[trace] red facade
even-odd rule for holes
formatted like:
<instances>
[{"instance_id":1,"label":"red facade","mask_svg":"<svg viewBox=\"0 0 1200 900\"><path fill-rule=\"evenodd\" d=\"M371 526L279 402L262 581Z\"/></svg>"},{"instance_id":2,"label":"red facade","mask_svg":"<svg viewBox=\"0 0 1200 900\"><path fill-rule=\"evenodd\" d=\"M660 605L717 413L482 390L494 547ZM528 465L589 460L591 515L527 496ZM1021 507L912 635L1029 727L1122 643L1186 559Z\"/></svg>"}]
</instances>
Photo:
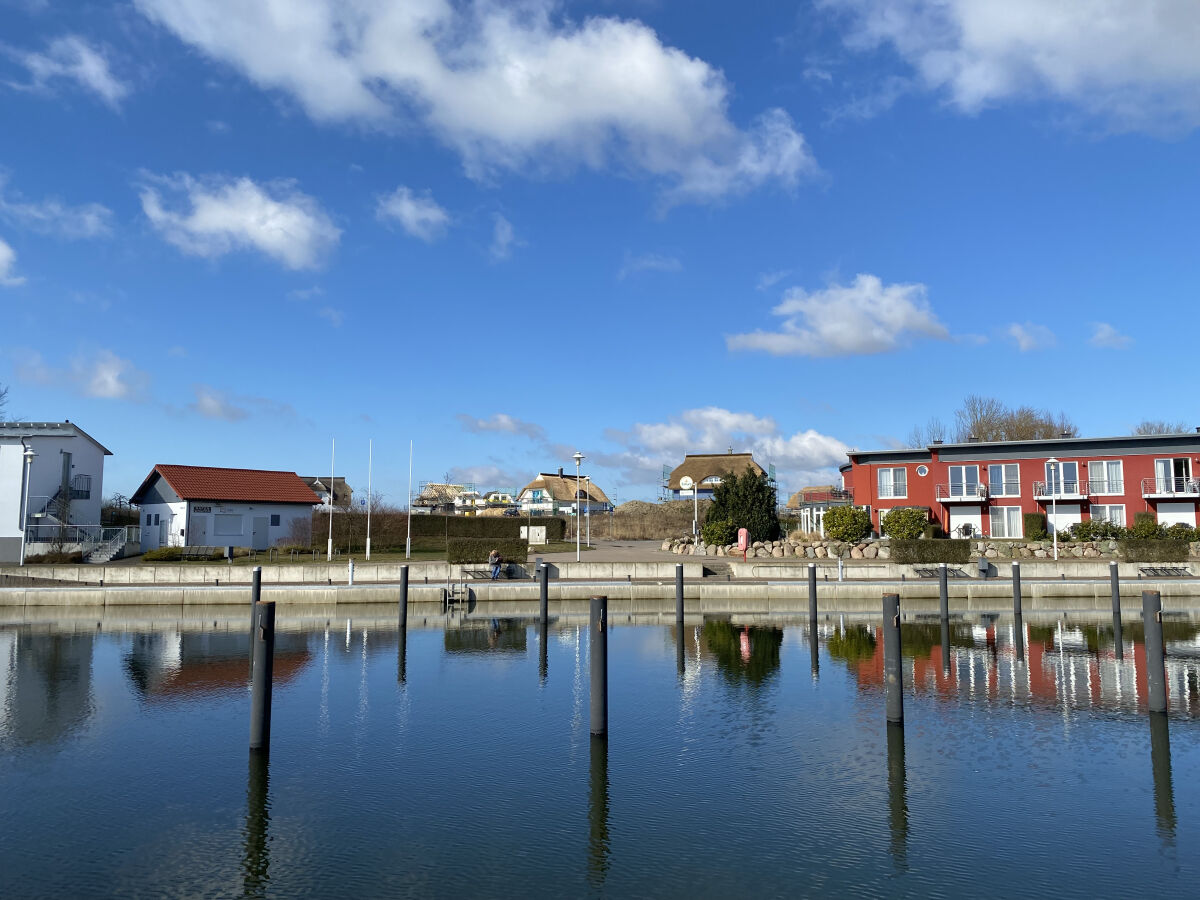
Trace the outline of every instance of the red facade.
<instances>
[{"instance_id":1,"label":"red facade","mask_svg":"<svg viewBox=\"0 0 1200 900\"><path fill-rule=\"evenodd\" d=\"M1106 438L1064 438L1052 440L934 444L922 449L850 452L850 462L842 467L844 487L853 494L855 505L869 508L876 531L882 515L895 507L923 507L952 536L980 535L1009 538L1023 537L1023 513L1042 512L1060 531L1081 520L1103 518L1128 527L1138 512L1152 512L1160 522L1197 525L1197 503L1200 499L1200 433Z\"/></svg>"}]
</instances>

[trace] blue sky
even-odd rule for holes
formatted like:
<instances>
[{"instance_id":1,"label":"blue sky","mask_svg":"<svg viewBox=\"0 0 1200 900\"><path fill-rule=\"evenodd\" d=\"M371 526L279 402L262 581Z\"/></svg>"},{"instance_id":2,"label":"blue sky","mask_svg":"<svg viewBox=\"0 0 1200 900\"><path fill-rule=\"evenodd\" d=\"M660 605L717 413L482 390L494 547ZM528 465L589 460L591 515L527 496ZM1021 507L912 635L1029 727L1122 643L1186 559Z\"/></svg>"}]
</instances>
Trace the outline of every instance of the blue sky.
<instances>
[{"instance_id":1,"label":"blue sky","mask_svg":"<svg viewBox=\"0 0 1200 900\"><path fill-rule=\"evenodd\" d=\"M109 5L0 0L0 383L10 387L9 416L77 422L113 450L105 490L131 492L155 462L327 471L331 438L337 438L339 473L365 488L368 438L375 441L375 487L394 503L405 499L409 440L416 444L414 480L475 479L481 488L515 487L583 452L595 481L620 500L654 497L660 471L689 451L753 450L762 464L775 463L784 492L828 480L847 449L889 446L935 414L946 420L969 392L1068 413L1085 435L1124 434L1144 418L1191 421L1197 242L1200 7L1187 0L1009 0L823 0L787 3L552 2L140 0Z\"/></svg>"}]
</instances>

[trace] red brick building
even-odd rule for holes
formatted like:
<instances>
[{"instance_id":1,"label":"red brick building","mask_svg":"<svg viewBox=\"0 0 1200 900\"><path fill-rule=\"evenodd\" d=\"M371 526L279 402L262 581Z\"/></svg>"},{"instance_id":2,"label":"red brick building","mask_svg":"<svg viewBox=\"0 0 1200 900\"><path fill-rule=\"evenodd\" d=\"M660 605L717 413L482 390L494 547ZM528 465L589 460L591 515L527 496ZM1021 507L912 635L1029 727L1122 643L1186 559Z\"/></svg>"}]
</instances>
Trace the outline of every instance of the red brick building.
<instances>
[{"instance_id":1,"label":"red brick building","mask_svg":"<svg viewBox=\"0 0 1200 900\"><path fill-rule=\"evenodd\" d=\"M852 493L855 505L868 508L877 532L881 517L894 507L923 507L952 537L970 534L1014 538L1023 537L1023 513L1045 512L1048 523L1060 530L1085 519L1105 519L1121 525L1132 525L1136 512L1151 511L1160 523L1197 525L1197 504L1200 499L1200 433L1180 434L994 442L934 443L925 448L849 452L849 461L841 467L844 488Z\"/></svg>"}]
</instances>

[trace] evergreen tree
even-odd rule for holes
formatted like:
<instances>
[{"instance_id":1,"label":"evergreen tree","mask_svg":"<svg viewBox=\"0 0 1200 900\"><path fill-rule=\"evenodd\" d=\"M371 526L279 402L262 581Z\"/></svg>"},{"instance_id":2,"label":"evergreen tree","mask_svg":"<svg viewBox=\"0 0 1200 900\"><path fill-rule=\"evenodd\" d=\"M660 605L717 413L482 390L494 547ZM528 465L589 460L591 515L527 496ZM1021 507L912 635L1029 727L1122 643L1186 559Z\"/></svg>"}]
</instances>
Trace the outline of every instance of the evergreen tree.
<instances>
[{"instance_id":1,"label":"evergreen tree","mask_svg":"<svg viewBox=\"0 0 1200 900\"><path fill-rule=\"evenodd\" d=\"M709 522L723 520L730 522L736 528L748 528L751 541L775 540L780 534L775 491L769 484L766 476L747 468L740 475L727 477L715 488L712 506L706 515Z\"/></svg>"}]
</instances>

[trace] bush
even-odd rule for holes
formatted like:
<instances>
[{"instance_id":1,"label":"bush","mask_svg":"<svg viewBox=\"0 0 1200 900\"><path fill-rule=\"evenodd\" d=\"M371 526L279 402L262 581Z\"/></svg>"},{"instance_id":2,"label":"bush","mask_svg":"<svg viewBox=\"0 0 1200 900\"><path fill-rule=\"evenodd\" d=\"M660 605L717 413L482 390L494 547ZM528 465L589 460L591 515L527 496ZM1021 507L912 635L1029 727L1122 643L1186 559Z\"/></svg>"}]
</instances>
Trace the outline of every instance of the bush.
<instances>
[{"instance_id":1,"label":"bush","mask_svg":"<svg viewBox=\"0 0 1200 900\"><path fill-rule=\"evenodd\" d=\"M703 527L701 533L702 538L705 544L722 546L731 544L736 540L737 530L733 523L727 520L708 520Z\"/></svg>"},{"instance_id":2,"label":"bush","mask_svg":"<svg viewBox=\"0 0 1200 900\"><path fill-rule=\"evenodd\" d=\"M898 507L889 511L883 518L881 529L888 537L897 540L911 540L919 538L925 530L928 519L927 512L924 508L912 507Z\"/></svg>"},{"instance_id":3,"label":"bush","mask_svg":"<svg viewBox=\"0 0 1200 900\"><path fill-rule=\"evenodd\" d=\"M834 506L824 512L823 523L826 536L833 540L856 543L860 541L870 533L872 528L870 516L865 508L851 506Z\"/></svg>"},{"instance_id":4,"label":"bush","mask_svg":"<svg viewBox=\"0 0 1200 900\"><path fill-rule=\"evenodd\" d=\"M707 512L707 519L725 520L731 523L735 529L744 527L748 530L751 541L765 541L777 539L780 533L775 491L768 482L767 477L747 468L740 475L727 477L714 490L712 505Z\"/></svg>"},{"instance_id":5,"label":"bush","mask_svg":"<svg viewBox=\"0 0 1200 900\"><path fill-rule=\"evenodd\" d=\"M945 533L942 528L939 522L935 521L930 521L924 526L923 534L926 539L941 539L946 537Z\"/></svg>"},{"instance_id":6,"label":"bush","mask_svg":"<svg viewBox=\"0 0 1200 900\"><path fill-rule=\"evenodd\" d=\"M59 552L51 552L40 554L27 555L25 558L25 564L79 564L83 563L83 553L80 551L63 551Z\"/></svg>"},{"instance_id":7,"label":"bush","mask_svg":"<svg viewBox=\"0 0 1200 900\"><path fill-rule=\"evenodd\" d=\"M145 552L142 557L144 561L179 561L182 557L182 548L168 546Z\"/></svg>"},{"instance_id":8,"label":"bush","mask_svg":"<svg viewBox=\"0 0 1200 900\"><path fill-rule=\"evenodd\" d=\"M1127 530L1119 525L1102 520L1089 519L1075 524L1070 530L1073 540L1088 541L1122 539L1128 536Z\"/></svg>"},{"instance_id":9,"label":"bush","mask_svg":"<svg viewBox=\"0 0 1200 900\"><path fill-rule=\"evenodd\" d=\"M963 539L952 539L931 541L910 539L902 540L892 539L890 560L895 563L908 564L937 563L944 562L964 565L970 561L971 541Z\"/></svg>"},{"instance_id":10,"label":"bush","mask_svg":"<svg viewBox=\"0 0 1200 900\"><path fill-rule=\"evenodd\" d=\"M1048 528L1046 514L1039 512L1023 513L1024 538L1030 540L1042 540L1048 537Z\"/></svg>"},{"instance_id":11,"label":"bush","mask_svg":"<svg viewBox=\"0 0 1200 900\"><path fill-rule=\"evenodd\" d=\"M1145 511L1135 513L1134 525L1131 530L1132 538L1139 540L1149 540L1161 538L1164 530L1158 524L1154 513Z\"/></svg>"},{"instance_id":12,"label":"bush","mask_svg":"<svg viewBox=\"0 0 1200 900\"><path fill-rule=\"evenodd\" d=\"M450 538L447 548L447 559L450 564L486 564L490 553L494 549L499 550L503 562L524 565L528 558L528 542L521 539L509 539L505 540L474 538Z\"/></svg>"},{"instance_id":13,"label":"bush","mask_svg":"<svg viewBox=\"0 0 1200 900\"><path fill-rule=\"evenodd\" d=\"M1169 540L1175 540L1189 542L1197 540L1197 532L1195 528L1184 523L1175 523L1164 528L1164 537Z\"/></svg>"},{"instance_id":14,"label":"bush","mask_svg":"<svg viewBox=\"0 0 1200 900\"><path fill-rule=\"evenodd\" d=\"M1188 560L1189 544L1185 540L1141 539L1133 538L1120 541L1117 547L1123 558L1131 562L1181 562Z\"/></svg>"}]
</instances>

